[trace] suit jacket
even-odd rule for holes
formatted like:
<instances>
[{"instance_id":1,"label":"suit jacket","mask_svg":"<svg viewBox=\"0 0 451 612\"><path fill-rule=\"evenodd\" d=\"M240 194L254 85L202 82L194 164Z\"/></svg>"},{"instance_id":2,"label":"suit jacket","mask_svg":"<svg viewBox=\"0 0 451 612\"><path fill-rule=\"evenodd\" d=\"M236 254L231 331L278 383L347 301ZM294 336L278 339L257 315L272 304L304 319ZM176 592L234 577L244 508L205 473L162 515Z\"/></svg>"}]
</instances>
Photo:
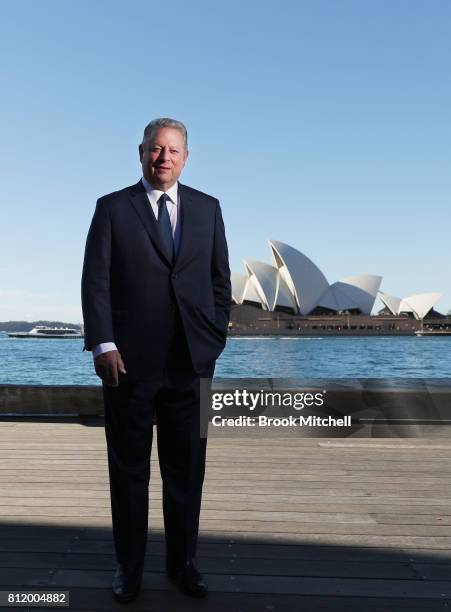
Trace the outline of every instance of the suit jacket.
<instances>
[{"instance_id":1,"label":"suit jacket","mask_svg":"<svg viewBox=\"0 0 451 612\"><path fill-rule=\"evenodd\" d=\"M85 349L90 350L101 342L115 342L122 356L129 377L143 380L151 378L154 370L159 367L173 339L175 315L181 320L195 372L201 372L217 358L224 348L229 320L231 300L231 288L227 246L220 206L217 199L187 186L179 184L181 234L178 254L171 264L160 239L158 226L143 185L140 180L137 184L102 197L98 200L87 238L82 277L82 302L85 336Z\"/></svg>"}]
</instances>

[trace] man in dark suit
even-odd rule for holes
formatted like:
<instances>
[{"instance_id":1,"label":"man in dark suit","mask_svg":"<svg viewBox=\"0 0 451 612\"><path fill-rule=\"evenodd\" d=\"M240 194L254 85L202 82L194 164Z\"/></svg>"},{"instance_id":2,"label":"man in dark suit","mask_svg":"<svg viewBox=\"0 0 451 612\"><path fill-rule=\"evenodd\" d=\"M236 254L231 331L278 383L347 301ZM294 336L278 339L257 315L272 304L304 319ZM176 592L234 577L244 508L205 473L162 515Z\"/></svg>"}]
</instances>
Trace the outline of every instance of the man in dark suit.
<instances>
[{"instance_id":1,"label":"man in dark suit","mask_svg":"<svg viewBox=\"0 0 451 612\"><path fill-rule=\"evenodd\" d=\"M224 348L230 312L231 292L227 245L220 207L217 199L179 183L178 179L188 157L186 127L174 119L156 119L147 126L139 149L143 178L136 184L102 197L98 201L87 238L82 279L82 301L85 335L85 349L93 351L96 372L103 382L104 403L114 542L118 565L112 586L115 598L124 603L138 596L141 584L148 529L148 491L153 422L156 415L159 460L162 479L167 573L186 594L199 597L206 595L207 587L196 566L196 547L205 464L206 438L200 433L200 378L212 379L216 360Z\"/></svg>"}]
</instances>

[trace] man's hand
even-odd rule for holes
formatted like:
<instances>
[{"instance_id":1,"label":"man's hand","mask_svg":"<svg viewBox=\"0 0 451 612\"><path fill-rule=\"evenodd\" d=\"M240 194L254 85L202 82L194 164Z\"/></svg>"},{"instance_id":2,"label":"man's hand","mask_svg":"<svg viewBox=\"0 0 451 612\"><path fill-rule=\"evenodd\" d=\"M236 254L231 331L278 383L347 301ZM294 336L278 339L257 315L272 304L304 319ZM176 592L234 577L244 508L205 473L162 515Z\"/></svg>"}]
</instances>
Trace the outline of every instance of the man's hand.
<instances>
[{"instance_id":1,"label":"man's hand","mask_svg":"<svg viewBox=\"0 0 451 612\"><path fill-rule=\"evenodd\" d=\"M95 358L94 363L96 374L109 386L117 387L119 383L119 373L126 374L125 367L119 351L115 350L108 351L101 354Z\"/></svg>"}]
</instances>

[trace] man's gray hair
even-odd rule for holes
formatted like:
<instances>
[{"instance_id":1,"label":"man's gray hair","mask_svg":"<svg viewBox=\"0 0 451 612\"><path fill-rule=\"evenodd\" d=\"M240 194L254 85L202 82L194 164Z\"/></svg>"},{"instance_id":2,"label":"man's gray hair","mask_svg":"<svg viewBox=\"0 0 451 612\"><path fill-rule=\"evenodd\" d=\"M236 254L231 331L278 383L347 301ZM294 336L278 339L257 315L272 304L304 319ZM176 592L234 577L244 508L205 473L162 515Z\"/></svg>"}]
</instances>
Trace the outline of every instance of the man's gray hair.
<instances>
[{"instance_id":1,"label":"man's gray hair","mask_svg":"<svg viewBox=\"0 0 451 612\"><path fill-rule=\"evenodd\" d=\"M184 124L177 120L170 118L158 118L151 121L145 128L142 143L147 142L145 141L151 140L155 133L162 128L170 128L179 130L183 136L185 149L187 149L188 143L188 139L187 130Z\"/></svg>"}]
</instances>

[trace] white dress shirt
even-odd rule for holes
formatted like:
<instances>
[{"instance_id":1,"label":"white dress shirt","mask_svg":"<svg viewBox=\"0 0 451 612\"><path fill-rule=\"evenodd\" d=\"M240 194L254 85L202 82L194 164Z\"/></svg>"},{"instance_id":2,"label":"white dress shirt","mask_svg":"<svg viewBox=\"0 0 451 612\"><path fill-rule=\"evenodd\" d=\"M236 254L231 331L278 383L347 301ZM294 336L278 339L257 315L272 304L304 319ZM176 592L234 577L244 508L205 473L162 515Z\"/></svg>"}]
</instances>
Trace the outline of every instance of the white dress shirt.
<instances>
[{"instance_id":1,"label":"white dress shirt","mask_svg":"<svg viewBox=\"0 0 451 612\"><path fill-rule=\"evenodd\" d=\"M166 204L171 224L174 241L175 251L178 251L180 240L180 225L178 222L179 212L178 181L165 192L158 189L153 188L151 184L143 177L141 180L145 189L151 207L156 219L158 219L158 200L164 192L170 197L166 200ZM93 347L92 352L93 359L105 352L118 350L114 342L104 342Z\"/></svg>"}]
</instances>

